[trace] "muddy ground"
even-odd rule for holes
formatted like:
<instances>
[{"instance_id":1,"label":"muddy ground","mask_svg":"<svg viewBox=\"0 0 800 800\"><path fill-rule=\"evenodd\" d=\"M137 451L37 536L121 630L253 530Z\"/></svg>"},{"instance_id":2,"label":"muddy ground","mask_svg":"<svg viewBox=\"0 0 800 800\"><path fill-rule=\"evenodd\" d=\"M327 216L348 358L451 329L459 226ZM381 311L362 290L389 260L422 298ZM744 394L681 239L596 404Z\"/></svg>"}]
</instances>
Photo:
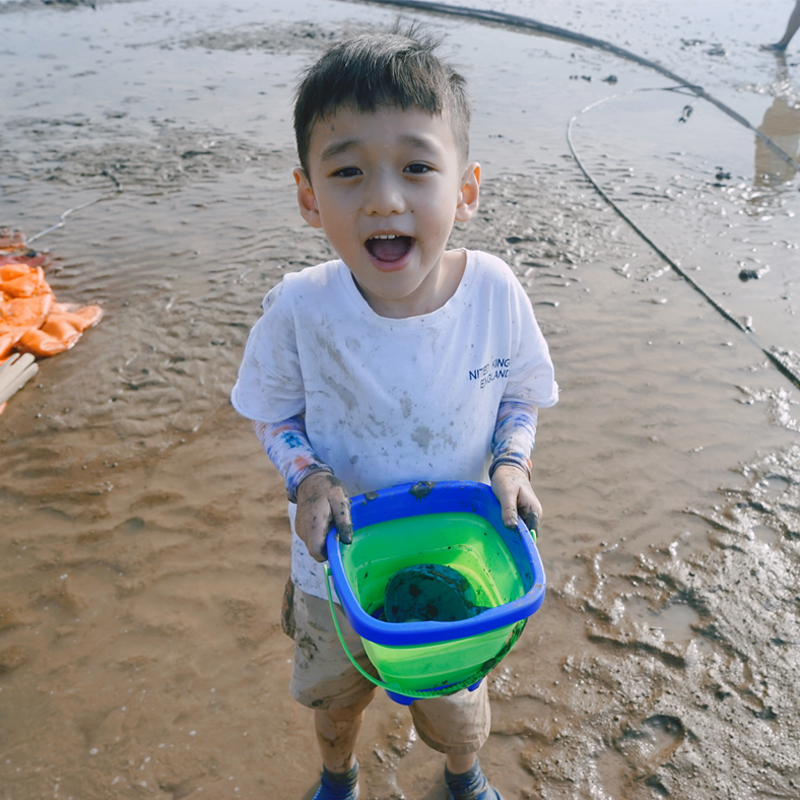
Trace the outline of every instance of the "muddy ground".
<instances>
[{"instance_id":1,"label":"muddy ground","mask_svg":"<svg viewBox=\"0 0 800 800\"><path fill-rule=\"evenodd\" d=\"M310 715L287 696L293 644L279 631L278 608L290 557L284 491L250 429L226 401L250 325L258 318L260 298L284 273L329 257L329 247L294 211L289 103L295 75L326 40L365 25L390 25L392 12L349 3L184 4L152 1L63 8L30 2L0 6L8 34L0 54L8 113L0 140L0 223L35 233L53 224L66 209L94 200L36 243L55 256L49 278L59 299L103 304L107 317L69 352L48 361L0 419L0 798L310 798L318 771ZM737 330L657 256L588 185L563 141L565 121L605 90L611 70L628 87L647 85L653 77L553 40L527 39L523 51L511 32L435 20L465 62L479 33L487 62L469 67L477 103L473 153L485 166L481 213L452 240L506 257L529 292L556 363L562 401L541 415L532 479L545 508L540 549L549 578L547 599L513 651L489 678L495 718L481 761L506 798L792 798L800 795L799 637L800 453L797 389L766 358L758 340ZM764 190L754 183L752 138L747 138L728 189L712 185L715 150L702 129L675 155L678 194L659 190L634 149L638 180L618 191L630 201L649 193L640 215L683 259L697 257L722 297L730 275L712 270L754 257L741 240L757 230L762 255L781 276L797 251L797 175ZM381 695L371 707L359 747L363 798L443 800L442 759L416 740L407 712ZM776 337L796 323L796 283L754 284L776 317ZM759 204L717 256L703 234L720 223L713 209L750 209ZM550 104L513 92L526 73L491 73L521 57ZM774 65L759 65L764 110L786 88L769 83ZM663 100L677 137L684 97ZM603 148L588 134L581 142L599 170ZM629 166L616 154L604 177ZM741 133L719 144L733 154ZM648 167L663 172L662 148ZM524 138L525 111L537 136ZM758 4L742 2L733 10L750 14ZM680 34L660 29L664 47ZM619 133L635 124L618 116Z\"/></svg>"}]
</instances>

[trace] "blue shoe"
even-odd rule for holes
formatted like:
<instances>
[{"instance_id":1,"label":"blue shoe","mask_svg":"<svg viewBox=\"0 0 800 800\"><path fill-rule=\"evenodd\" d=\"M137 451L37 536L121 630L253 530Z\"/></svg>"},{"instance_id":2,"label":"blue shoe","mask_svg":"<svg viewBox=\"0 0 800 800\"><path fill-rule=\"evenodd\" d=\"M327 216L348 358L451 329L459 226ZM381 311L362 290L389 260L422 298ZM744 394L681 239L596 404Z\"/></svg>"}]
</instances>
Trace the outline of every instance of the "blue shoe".
<instances>
[{"instance_id":1,"label":"blue shoe","mask_svg":"<svg viewBox=\"0 0 800 800\"><path fill-rule=\"evenodd\" d=\"M357 762L352 769L345 773L332 773L323 766L320 784L319 788L312 800L357 800L358 794L358 785L357 781L359 766Z\"/></svg>"},{"instance_id":2,"label":"blue shoe","mask_svg":"<svg viewBox=\"0 0 800 800\"><path fill-rule=\"evenodd\" d=\"M450 795L450 800L504 800L499 792L491 786L482 771L477 760L473 767L466 773L453 775L445 766L445 779Z\"/></svg>"}]
</instances>

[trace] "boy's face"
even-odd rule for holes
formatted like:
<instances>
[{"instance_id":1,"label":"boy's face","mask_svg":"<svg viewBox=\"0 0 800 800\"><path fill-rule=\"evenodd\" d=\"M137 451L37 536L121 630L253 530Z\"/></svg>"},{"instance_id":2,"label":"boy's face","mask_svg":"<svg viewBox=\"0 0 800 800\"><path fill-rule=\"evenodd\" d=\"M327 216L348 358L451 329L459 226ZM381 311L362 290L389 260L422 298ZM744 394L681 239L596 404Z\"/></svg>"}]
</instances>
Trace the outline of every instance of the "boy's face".
<instances>
[{"instance_id":1,"label":"boy's face","mask_svg":"<svg viewBox=\"0 0 800 800\"><path fill-rule=\"evenodd\" d=\"M313 126L308 157L309 173L295 169L300 212L310 225L323 228L331 244L353 274L362 293L374 310L383 316L399 318L427 313L441 306L451 296L461 276L463 258L457 253L444 253L455 220L467 221L477 209L480 168L476 163L461 167L451 127L443 117L422 111L385 108L367 114L344 108Z\"/></svg>"}]
</instances>

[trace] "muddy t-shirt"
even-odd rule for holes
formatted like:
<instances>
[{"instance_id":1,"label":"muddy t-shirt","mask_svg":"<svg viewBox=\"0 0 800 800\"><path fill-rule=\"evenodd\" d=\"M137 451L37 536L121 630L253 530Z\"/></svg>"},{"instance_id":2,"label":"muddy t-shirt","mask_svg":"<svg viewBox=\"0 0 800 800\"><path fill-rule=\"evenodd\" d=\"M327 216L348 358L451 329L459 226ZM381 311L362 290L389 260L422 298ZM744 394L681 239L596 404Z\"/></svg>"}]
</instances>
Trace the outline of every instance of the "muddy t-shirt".
<instances>
[{"instance_id":1,"label":"muddy t-shirt","mask_svg":"<svg viewBox=\"0 0 800 800\"><path fill-rule=\"evenodd\" d=\"M288 275L266 296L263 305L264 313L251 332L231 401L238 412L251 419L267 423L279 422L304 411L307 436L319 458L331 467L351 496L397 484L427 480L467 480L487 482L492 440L501 399L515 398L542 408L552 406L559 398L548 349L534 316L530 301L508 266L497 257L469 250L464 275L453 297L431 314L395 320L377 315L362 296L345 264L338 259ZM294 534L292 575L296 585L311 595L326 597L321 566L308 555L304 544Z\"/></svg>"}]
</instances>

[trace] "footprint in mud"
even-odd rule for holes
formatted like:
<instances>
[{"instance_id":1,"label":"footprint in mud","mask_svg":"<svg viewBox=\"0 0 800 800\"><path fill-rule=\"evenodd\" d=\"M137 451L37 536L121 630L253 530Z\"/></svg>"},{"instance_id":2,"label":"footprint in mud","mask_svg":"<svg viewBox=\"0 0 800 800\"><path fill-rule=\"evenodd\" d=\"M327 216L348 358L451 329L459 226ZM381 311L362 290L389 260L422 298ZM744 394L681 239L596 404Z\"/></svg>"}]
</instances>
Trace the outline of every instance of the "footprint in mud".
<instances>
[{"instance_id":1,"label":"footprint in mud","mask_svg":"<svg viewBox=\"0 0 800 800\"><path fill-rule=\"evenodd\" d=\"M644 780L647 785L663 793L668 793L658 777L659 768L671 761L673 755L686 737L686 731L680 719L670 715L654 715L642 721L638 727L629 727L615 743L617 750L623 755L635 772L635 781Z\"/></svg>"}]
</instances>

